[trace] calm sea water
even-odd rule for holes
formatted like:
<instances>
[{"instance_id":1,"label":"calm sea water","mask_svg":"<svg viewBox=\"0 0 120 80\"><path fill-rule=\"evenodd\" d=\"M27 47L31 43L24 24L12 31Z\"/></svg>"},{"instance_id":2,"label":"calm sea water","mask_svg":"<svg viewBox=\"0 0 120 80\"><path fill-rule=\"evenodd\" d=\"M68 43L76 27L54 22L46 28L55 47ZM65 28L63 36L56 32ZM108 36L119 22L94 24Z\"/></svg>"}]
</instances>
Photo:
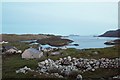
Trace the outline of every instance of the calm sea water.
<instances>
[{"instance_id":1,"label":"calm sea water","mask_svg":"<svg viewBox=\"0 0 120 80\"><path fill-rule=\"evenodd\" d=\"M63 37L61 38L69 39L75 41L72 43L70 43L70 45L65 46L68 48L84 49L95 48L99 48L110 47L114 45L105 45L104 43L107 41L118 39L119 38L107 37L100 37L86 36L66 36L68 37ZM42 45L42 47L51 47L56 48L54 46L46 45ZM37 40L31 40L27 41L21 41L24 42L28 42L35 41ZM79 46L75 46L71 45L72 44L79 44Z\"/></svg>"},{"instance_id":2,"label":"calm sea water","mask_svg":"<svg viewBox=\"0 0 120 80\"><path fill-rule=\"evenodd\" d=\"M75 44L73 43L78 44L80 45L78 46L71 46L69 45L66 47L71 48L83 49L94 48L100 48L109 47L112 45L105 45L104 43L107 41L118 39L118 38L104 37L100 37L86 36L70 36L66 37L62 37L65 38L75 41L71 44Z\"/></svg>"}]
</instances>

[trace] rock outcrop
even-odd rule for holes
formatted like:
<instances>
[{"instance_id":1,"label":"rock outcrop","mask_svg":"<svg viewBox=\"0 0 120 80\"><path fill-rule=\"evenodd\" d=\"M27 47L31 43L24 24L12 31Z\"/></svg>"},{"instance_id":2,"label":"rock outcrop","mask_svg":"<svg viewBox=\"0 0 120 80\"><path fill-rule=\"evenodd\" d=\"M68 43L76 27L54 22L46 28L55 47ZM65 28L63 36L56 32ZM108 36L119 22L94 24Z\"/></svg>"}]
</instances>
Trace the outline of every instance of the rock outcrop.
<instances>
[{"instance_id":1,"label":"rock outcrop","mask_svg":"<svg viewBox=\"0 0 120 80\"><path fill-rule=\"evenodd\" d=\"M115 39L117 40L108 41L103 44L110 45L120 45L120 39Z\"/></svg>"}]
</instances>

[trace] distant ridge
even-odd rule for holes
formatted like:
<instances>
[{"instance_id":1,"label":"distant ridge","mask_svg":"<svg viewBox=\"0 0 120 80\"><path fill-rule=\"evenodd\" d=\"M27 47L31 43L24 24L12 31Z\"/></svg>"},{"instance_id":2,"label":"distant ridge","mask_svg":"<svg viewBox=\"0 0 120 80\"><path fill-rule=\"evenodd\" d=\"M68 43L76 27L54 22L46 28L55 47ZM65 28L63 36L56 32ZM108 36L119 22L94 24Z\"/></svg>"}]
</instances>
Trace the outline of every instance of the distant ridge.
<instances>
[{"instance_id":1,"label":"distant ridge","mask_svg":"<svg viewBox=\"0 0 120 80\"><path fill-rule=\"evenodd\" d=\"M103 34L98 36L99 37L120 37L120 29L116 29L118 30L112 30L108 31Z\"/></svg>"}]
</instances>

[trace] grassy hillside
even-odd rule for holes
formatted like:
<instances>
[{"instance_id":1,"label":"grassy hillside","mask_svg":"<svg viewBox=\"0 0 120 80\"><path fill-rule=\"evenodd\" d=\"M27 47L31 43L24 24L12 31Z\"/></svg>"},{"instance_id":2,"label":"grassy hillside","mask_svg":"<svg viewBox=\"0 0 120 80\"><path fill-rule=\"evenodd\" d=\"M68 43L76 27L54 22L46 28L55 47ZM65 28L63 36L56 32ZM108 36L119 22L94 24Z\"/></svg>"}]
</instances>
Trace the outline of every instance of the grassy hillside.
<instances>
[{"instance_id":1,"label":"grassy hillside","mask_svg":"<svg viewBox=\"0 0 120 80\"><path fill-rule=\"evenodd\" d=\"M36 35L38 34L25 34L21 35L11 34L2 34L2 40L5 41L12 42L24 40L31 40L38 39L49 38L50 36L51 35L46 35L40 34Z\"/></svg>"}]
</instances>

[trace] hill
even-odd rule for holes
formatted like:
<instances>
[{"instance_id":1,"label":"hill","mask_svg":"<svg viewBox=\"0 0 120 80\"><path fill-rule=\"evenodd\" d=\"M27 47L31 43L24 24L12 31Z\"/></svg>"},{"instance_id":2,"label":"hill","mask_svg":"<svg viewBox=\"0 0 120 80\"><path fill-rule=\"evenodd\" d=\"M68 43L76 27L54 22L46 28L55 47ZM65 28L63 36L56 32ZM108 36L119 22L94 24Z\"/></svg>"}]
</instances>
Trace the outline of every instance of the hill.
<instances>
[{"instance_id":1,"label":"hill","mask_svg":"<svg viewBox=\"0 0 120 80\"><path fill-rule=\"evenodd\" d=\"M20 34L22 35L14 34L0 34L2 35L1 39L2 37L2 41L14 42L19 41L32 40L42 39L52 37L50 35L38 34Z\"/></svg>"},{"instance_id":2,"label":"hill","mask_svg":"<svg viewBox=\"0 0 120 80\"><path fill-rule=\"evenodd\" d=\"M98 36L99 37L120 37L120 29L116 29L118 30L112 30L108 31L103 34Z\"/></svg>"}]
</instances>

